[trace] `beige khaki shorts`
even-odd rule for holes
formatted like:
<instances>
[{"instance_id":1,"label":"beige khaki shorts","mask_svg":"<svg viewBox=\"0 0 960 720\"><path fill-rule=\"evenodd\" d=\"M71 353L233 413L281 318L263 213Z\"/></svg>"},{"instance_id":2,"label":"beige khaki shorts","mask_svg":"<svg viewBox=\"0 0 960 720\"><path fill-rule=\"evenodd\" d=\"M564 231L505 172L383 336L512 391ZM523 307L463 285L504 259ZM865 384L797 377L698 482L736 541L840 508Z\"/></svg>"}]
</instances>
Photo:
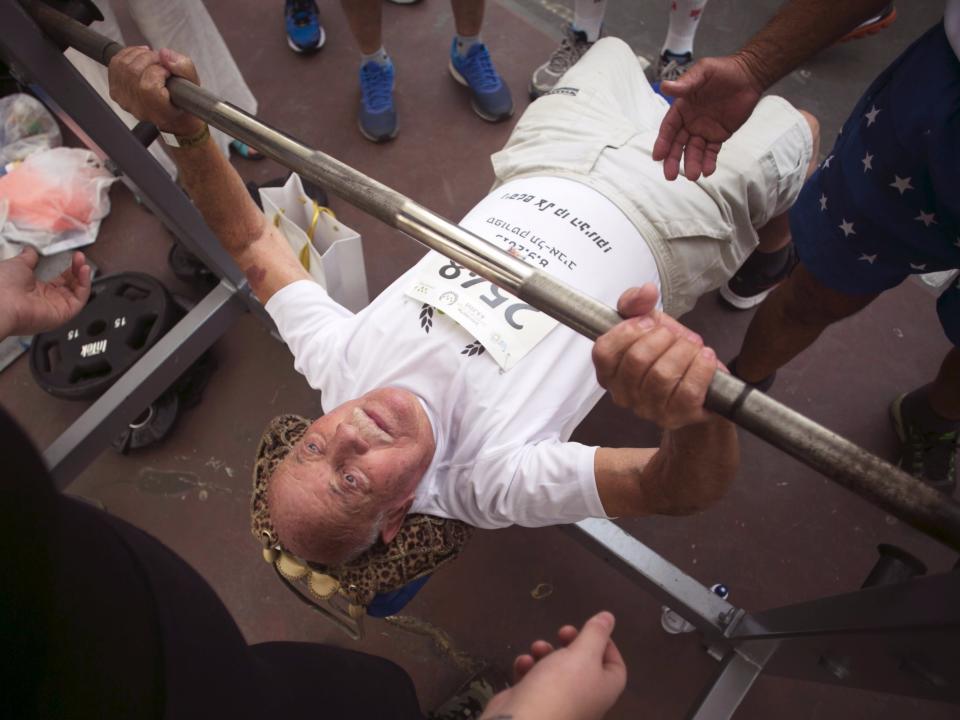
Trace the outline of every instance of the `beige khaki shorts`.
<instances>
[{"instance_id":1,"label":"beige khaki shorts","mask_svg":"<svg viewBox=\"0 0 960 720\"><path fill-rule=\"evenodd\" d=\"M731 277L757 244L757 229L792 206L803 184L812 151L812 134L804 117L784 99L773 96L763 98L748 121L722 146L715 174L692 183L682 176L673 182L665 181L661 163L652 161L652 149L668 103L651 89L632 50L618 38L603 38L564 76L550 93L531 104L521 118L503 150L491 156L498 184L523 176L562 176L582 182L601 192L627 215L650 247L659 269L665 311L677 317L690 310L700 296L720 286Z\"/></svg>"}]
</instances>

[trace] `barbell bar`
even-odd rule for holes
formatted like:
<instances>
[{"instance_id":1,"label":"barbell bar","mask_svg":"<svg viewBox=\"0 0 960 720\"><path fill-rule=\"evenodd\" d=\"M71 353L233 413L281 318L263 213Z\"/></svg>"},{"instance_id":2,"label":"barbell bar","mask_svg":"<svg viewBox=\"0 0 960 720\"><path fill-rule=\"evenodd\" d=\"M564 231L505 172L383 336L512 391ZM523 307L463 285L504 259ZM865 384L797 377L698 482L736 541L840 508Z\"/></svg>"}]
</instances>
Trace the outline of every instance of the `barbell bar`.
<instances>
[{"instance_id":1,"label":"barbell bar","mask_svg":"<svg viewBox=\"0 0 960 720\"><path fill-rule=\"evenodd\" d=\"M405 196L332 157L307 146L182 78L170 78L167 84L173 104L247 144L304 177L326 186L333 194L508 291L592 341L623 320L616 310L514 257ZM727 373L718 370L710 384L705 407L725 417L904 522L960 551L960 505L916 478ZM25 0L24 5L47 34L105 66L124 47L37 0Z\"/></svg>"}]
</instances>

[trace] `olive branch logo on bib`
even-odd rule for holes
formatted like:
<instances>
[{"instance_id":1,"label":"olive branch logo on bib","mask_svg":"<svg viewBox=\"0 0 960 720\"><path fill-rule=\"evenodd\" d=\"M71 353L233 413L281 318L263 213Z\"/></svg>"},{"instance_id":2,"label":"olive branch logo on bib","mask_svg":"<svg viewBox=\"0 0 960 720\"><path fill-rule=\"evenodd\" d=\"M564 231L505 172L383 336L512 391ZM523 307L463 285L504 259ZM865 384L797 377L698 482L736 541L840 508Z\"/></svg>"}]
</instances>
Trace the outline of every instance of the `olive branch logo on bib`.
<instances>
[{"instance_id":1,"label":"olive branch logo on bib","mask_svg":"<svg viewBox=\"0 0 960 720\"><path fill-rule=\"evenodd\" d=\"M441 311L456 322L481 344L504 371L511 369L560 323L552 318L455 262L437 253L431 253L420 264L420 273L405 291L406 295Z\"/></svg>"}]
</instances>

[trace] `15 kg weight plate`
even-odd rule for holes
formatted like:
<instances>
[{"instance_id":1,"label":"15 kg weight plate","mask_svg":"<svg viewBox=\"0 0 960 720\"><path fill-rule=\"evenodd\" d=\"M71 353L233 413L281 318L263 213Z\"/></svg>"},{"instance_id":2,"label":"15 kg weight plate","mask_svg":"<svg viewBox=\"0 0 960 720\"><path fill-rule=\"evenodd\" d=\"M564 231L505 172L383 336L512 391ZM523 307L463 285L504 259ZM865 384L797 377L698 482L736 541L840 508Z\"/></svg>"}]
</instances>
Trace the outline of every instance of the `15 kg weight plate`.
<instances>
[{"instance_id":1,"label":"15 kg weight plate","mask_svg":"<svg viewBox=\"0 0 960 720\"><path fill-rule=\"evenodd\" d=\"M38 385L52 395L67 399L93 399L102 394L152 346L183 315L166 289L158 280L142 273L121 273L93 281L90 300L73 320L56 330L36 336L32 345L30 359L31 370Z\"/></svg>"}]
</instances>

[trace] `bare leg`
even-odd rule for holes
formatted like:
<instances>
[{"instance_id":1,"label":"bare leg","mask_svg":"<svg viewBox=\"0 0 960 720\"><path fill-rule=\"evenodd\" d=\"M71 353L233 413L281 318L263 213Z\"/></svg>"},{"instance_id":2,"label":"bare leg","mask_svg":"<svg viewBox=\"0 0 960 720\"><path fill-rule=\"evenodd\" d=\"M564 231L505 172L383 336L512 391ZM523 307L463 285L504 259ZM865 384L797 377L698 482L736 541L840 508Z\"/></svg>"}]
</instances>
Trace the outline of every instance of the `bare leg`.
<instances>
[{"instance_id":1,"label":"bare leg","mask_svg":"<svg viewBox=\"0 0 960 720\"><path fill-rule=\"evenodd\" d=\"M930 387L928 395L930 406L936 414L947 420L960 421L960 348L955 347L948 352L942 364L936 379Z\"/></svg>"},{"instance_id":2,"label":"bare leg","mask_svg":"<svg viewBox=\"0 0 960 720\"><path fill-rule=\"evenodd\" d=\"M382 0L341 0L341 5L353 35L362 54L369 55L374 53L382 47Z\"/></svg>"},{"instance_id":3,"label":"bare leg","mask_svg":"<svg viewBox=\"0 0 960 720\"><path fill-rule=\"evenodd\" d=\"M451 0L451 4L455 22L456 34L465 37L473 37L479 34L482 26L485 6L484 0ZM346 3L350 0L341 0Z\"/></svg>"},{"instance_id":4,"label":"bare leg","mask_svg":"<svg viewBox=\"0 0 960 720\"><path fill-rule=\"evenodd\" d=\"M737 374L745 381L755 383L762 381L813 343L826 327L861 310L876 298L878 294L862 295L847 295L822 286L800 262L793 272L758 308L747 331L737 362Z\"/></svg>"},{"instance_id":5,"label":"bare leg","mask_svg":"<svg viewBox=\"0 0 960 720\"><path fill-rule=\"evenodd\" d=\"M788 213L783 213L774 217L765 225L757 230L759 242L755 250L756 252L765 253L774 253L786 247L790 243L791 238Z\"/></svg>"}]
</instances>

